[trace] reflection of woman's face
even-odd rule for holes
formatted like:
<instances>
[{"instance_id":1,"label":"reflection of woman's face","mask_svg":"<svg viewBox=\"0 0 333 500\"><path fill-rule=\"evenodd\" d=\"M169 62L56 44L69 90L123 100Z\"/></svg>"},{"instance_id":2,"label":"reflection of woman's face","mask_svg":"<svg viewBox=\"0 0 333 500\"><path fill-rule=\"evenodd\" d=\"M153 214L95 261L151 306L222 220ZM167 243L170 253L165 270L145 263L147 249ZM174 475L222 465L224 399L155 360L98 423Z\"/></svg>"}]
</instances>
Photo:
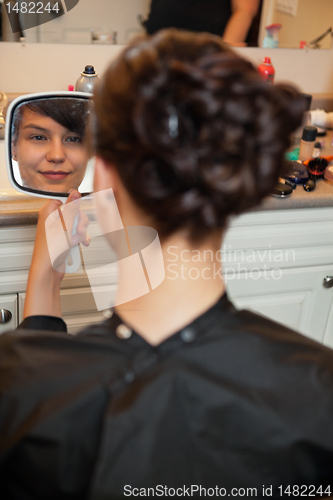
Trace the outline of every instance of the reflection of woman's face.
<instances>
[{"instance_id":1,"label":"reflection of woman's face","mask_svg":"<svg viewBox=\"0 0 333 500\"><path fill-rule=\"evenodd\" d=\"M17 140L13 148L13 155L18 163L23 185L27 187L39 190L68 193L71 188L78 189L84 177L89 157L87 149L78 133L70 131L50 117L33 111L26 107L22 111Z\"/></svg>"}]
</instances>

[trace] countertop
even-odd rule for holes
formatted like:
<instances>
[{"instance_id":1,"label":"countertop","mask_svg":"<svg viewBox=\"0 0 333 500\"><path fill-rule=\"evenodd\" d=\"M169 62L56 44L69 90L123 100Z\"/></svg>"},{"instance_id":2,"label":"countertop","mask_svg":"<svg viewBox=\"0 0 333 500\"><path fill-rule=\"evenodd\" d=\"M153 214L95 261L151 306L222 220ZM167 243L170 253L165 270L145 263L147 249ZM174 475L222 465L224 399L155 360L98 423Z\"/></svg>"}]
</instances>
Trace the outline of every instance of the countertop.
<instances>
[{"instance_id":1,"label":"countertop","mask_svg":"<svg viewBox=\"0 0 333 500\"><path fill-rule=\"evenodd\" d=\"M260 206L255 209L255 211L272 210L298 209L305 208L333 207L333 186L328 184L322 179L317 181L315 190L311 192L306 192L300 184L289 197L283 198L277 198L270 196L266 197ZM37 223L38 213L40 208L46 200L37 198L17 197L19 199L2 200L0 195L0 227L35 225Z\"/></svg>"},{"instance_id":2,"label":"countertop","mask_svg":"<svg viewBox=\"0 0 333 500\"><path fill-rule=\"evenodd\" d=\"M21 199L18 195L16 200L13 195L10 200L6 199L1 199L0 195L0 227L24 226L29 225L36 225L38 217L38 211L45 202L47 200L43 199L30 197L22 197Z\"/></svg>"},{"instance_id":3,"label":"countertop","mask_svg":"<svg viewBox=\"0 0 333 500\"><path fill-rule=\"evenodd\" d=\"M317 181L315 190L308 192L304 190L302 185L298 185L290 196L283 198L279 198L268 196L264 199L260 206L257 207L252 211L276 210L311 208L329 207L333 207L333 185L329 184L321 178ZM38 212L40 208L46 200L27 196L15 192L12 188L5 193L0 191L0 228L4 227L34 225L37 224ZM323 155L333 154L333 149L330 144L331 134L329 130L325 140L325 147L322 151Z\"/></svg>"},{"instance_id":4,"label":"countertop","mask_svg":"<svg viewBox=\"0 0 333 500\"><path fill-rule=\"evenodd\" d=\"M308 208L329 207L333 207L333 185L329 184L321 178L316 183L316 187L313 191L307 192L304 190L303 185L298 185L289 197L279 198L271 196L266 197L261 204L256 210L276 210L295 209Z\"/></svg>"},{"instance_id":5,"label":"countertop","mask_svg":"<svg viewBox=\"0 0 333 500\"><path fill-rule=\"evenodd\" d=\"M269 196L265 198L260 206L255 209L258 210L277 210L325 207L333 207L333 185L329 184L322 178L316 181L316 186L313 191L307 192L304 190L303 185L298 185L289 197L280 198ZM332 131L328 130L325 137L317 137L317 141L321 142L322 146L321 152L321 156L333 155L333 148L331 145L332 135Z\"/></svg>"}]
</instances>

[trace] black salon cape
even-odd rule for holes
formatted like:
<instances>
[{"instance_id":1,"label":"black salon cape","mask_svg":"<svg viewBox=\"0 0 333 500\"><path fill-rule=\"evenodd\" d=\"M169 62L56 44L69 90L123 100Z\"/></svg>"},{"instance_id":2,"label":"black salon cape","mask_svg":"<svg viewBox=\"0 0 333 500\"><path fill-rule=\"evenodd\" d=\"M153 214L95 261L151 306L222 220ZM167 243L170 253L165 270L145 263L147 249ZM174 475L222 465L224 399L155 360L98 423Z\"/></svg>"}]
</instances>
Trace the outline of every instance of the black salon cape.
<instances>
[{"instance_id":1,"label":"black salon cape","mask_svg":"<svg viewBox=\"0 0 333 500\"><path fill-rule=\"evenodd\" d=\"M227 496L233 488L257 488L256 497L262 497L262 488L272 488L273 496L291 498L278 487L296 486L326 488L333 483L333 351L303 336L249 311L237 311L224 295L212 308L188 326L154 348L134 332L129 338L122 338L117 327L122 323L117 315L101 324L90 327L77 336L68 335L61 319L42 317L28 317L18 331L0 336L0 498L27 500L78 499L101 500L152 494L148 487L167 488L172 497L173 488L184 488L177 493L199 492L195 488L225 488ZM64 331L35 331L40 326ZM231 495L237 498L237 489Z\"/></svg>"},{"instance_id":2,"label":"black salon cape","mask_svg":"<svg viewBox=\"0 0 333 500\"><path fill-rule=\"evenodd\" d=\"M175 28L199 32L208 32L217 35L222 36L228 21L232 13L230 0L152 0L150 9L150 13L145 25L148 34L152 34L164 28Z\"/></svg>"}]
</instances>

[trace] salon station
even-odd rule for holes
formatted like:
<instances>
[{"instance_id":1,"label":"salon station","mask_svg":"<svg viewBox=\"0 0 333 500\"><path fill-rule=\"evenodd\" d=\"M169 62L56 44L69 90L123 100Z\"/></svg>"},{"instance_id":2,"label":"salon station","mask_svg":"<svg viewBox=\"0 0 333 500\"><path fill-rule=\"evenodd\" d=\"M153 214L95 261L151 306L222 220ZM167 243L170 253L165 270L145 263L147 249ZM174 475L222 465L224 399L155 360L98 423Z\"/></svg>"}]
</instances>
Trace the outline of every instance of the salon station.
<instances>
[{"instance_id":1,"label":"salon station","mask_svg":"<svg viewBox=\"0 0 333 500\"><path fill-rule=\"evenodd\" d=\"M298 182L284 195L267 196L259 208L231 220L220 254L228 294L237 307L252 309L333 348L333 182L320 175L311 190L304 189L305 182ZM6 122L8 106L15 98L39 92L61 93L74 85L86 65L92 65L98 74L102 74L108 63L117 56L129 39L143 30L138 20L146 18L149 4L146 0L129 0L120 8L118 0L81 1L64 16L37 27L33 27L11 40L5 37L4 29L0 53L1 76L0 81L0 106ZM263 0L261 7L261 18L257 47L239 47L234 49L258 67L264 58L270 58L275 70L275 82L290 82L296 85L302 93L312 96L310 110L321 109L327 114L333 111L333 53L329 23L333 16L332 0L318 0L314 8L312 0L288 2L277 0ZM18 147L21 131L18 136L6 144L3 133L0 145L0 332L15 328L22 320L27 279L34 242L38 211L45 200L24 190L25 177L21 175L21 191L15 190L8 177L8 162L14 161L13 140ZM66 274L62 284L61 301L63 317L68 326L68 331L73 334L87 325L107 317L111 304L101 307L97 305L83 265L77 271ZM101 241L85 252L84 263L96 269L110 261L109 249ZM333 157L331 121L315 139L320 145L319 157ZM117 271L115 266L113 277L100 281L100 292L117 289ZM281 25L274 34L276 45L263 47L264 39L272 33L265 28L272 25ZM185 258L187 279L195 279L195 271L191 266L192 255L188 254ZM76 129L68 139L69 147L76 147L80 134ZM46 172L44 178L54 181L53 172ZM326 32L326 36L316 43L310 43ZM97 19L97 11L102 12L105 20ZM110 12L105 13L106 3L110 4ZM29 186L38 191L44 187ZM165 265L172 265L172 256ZM104 26L106 17L109 25Z\"/></svg>"}]
</instances>

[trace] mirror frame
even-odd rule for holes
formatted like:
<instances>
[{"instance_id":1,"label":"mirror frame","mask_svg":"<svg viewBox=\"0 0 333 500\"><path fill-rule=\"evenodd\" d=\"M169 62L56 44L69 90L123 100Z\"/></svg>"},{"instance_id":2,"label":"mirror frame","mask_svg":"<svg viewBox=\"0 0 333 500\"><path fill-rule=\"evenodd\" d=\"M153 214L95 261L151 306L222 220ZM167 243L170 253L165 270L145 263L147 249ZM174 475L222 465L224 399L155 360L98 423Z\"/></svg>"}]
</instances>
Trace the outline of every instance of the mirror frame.
<instances>
[{"instance_id":1,"label":"mirror frame","mask_svg":"<svg viewBox=\"0 0 333 500\"><path fill-rule=\"evenodd\" d=\"M12 162L12 122L15 111L19 105L28 102L45 98L69 97L73 98L75 97L87 100L91 100L92 94L90 93L74 91L60 91L56 92L42 92L23 95L13 100L8 108L6 117L5 134L6 167L9 180L10 183L13 188L21 193L25 194L30 193L33 197L44 198L57 199L62 201L68 197L69 193L46 192L23 186L17 183L14 177ZM83 197L91 194L90 191L86 193L81 193Z\"/></svg>"}]
</instances>

